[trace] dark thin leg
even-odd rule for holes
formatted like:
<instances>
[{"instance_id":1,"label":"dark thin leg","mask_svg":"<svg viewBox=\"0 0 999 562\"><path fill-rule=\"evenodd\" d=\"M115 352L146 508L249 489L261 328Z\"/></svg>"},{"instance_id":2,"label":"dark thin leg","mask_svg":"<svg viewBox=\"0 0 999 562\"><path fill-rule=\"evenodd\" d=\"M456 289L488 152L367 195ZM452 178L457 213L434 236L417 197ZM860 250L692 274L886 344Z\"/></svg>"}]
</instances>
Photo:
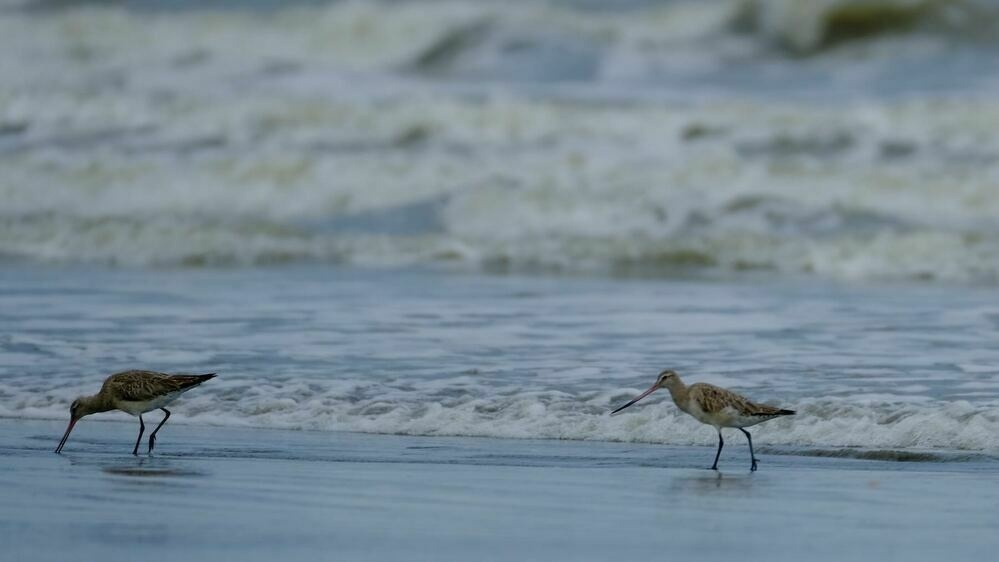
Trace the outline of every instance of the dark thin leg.
<instances>
[{"instance_id":1,"label":"dark thin leg","mask_svg":"<svg viewBox=\"0 0 999 562\"><path fill-rule=\"evenodd\" d=\"M141 441L144 431L144 423L141 414L139 415L140 425L140 431L135 446L133 450L133 455L137 455L138 447Z\"/></svg>"},{"instance_id":2,"label":"dark thin leg","mask_svg":"<svg viewBox=\"0 0 999 562\"><path fill-rule=\"evenodd\" d=\"M154 430L150 436L149 441L149 447L148 452L151 454L153 451L156 435L160 428L165 424L167 420L170 416L170 411L164 408L160 409L165 412L165 416L159 424Z\"/></svg>"},{"instance_id":3,"label":"dark thin leg","mask_svg":"<svg viewBox=\"0 0 999 562\"><path fill-rule=\"evenodd\" d=\"M714 462L712 468L710 469L717 470L717 465L724 442L719 428L718 432L719 438L719 443L718 448Z\"/></svg>"},{"instance_id":4,"label":"dark thin leg","mask_svg":"<svg viewBox=\"0 0 999 562\"><path fill-rule=\"evenodd\" d=\"M748 441L752 460L751 465L751 471L757 471L757 466L758 460L755 456L753 449L752 441L750 433L743 428L739 428L746 436Z\"/></svg>"}]
</instances>

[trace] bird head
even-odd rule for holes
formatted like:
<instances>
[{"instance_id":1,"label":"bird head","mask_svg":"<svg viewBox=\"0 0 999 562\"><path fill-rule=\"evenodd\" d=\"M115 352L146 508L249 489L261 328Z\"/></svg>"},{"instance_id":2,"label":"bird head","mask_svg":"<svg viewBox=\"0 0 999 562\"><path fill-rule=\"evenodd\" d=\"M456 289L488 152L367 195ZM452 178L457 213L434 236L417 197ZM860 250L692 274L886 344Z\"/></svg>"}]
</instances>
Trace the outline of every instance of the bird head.
<instances>
[{"instance_id":1,"label":"bird head","mask_svg":"<svg viewBox=\"0 0 999 562\"><path fill-rule=\"evenodd\" d=\"M71 403L70 408L71 420L77 420L83 417L84 415L82 411L82 397L76 399Z\"/></svg>"},{"instance_id":2,"label":"bird head","mask_svg":"<svg viewBox=\"0 0 999 562\"><path fill-rule=\"evenodd\" d=\"M86 397L79 397L72 402L70 406L70 419L69 424L55 452L60 453L66 442L75 424L83 417L94 412L88 407L88 403Z\"/></svg>"},{"instance_id":3,"label":"bird head","mask_svg":"<svg viewBox=\"0 0 999 562\"><path fill-rule=\"evenodd\" d=\"M675 371L668 369L663 371L659 374L655 383L647 390L629 402L611 412L611 415L615 415L626 408L634 404L650 394L661 388L668 388L680 380Z\"/></svg>"},{"instance_id":4,"label":"bird head","mask_svg":"<svg viewBox=\"0 0 999 562\"><path fill-rule=\"evenodd\" d=\"M670 369L666 369L661 372L658 376L655 386L658 388L666 388L678 379L678 374L674 371Z\"/></svg>"}]
</instances>

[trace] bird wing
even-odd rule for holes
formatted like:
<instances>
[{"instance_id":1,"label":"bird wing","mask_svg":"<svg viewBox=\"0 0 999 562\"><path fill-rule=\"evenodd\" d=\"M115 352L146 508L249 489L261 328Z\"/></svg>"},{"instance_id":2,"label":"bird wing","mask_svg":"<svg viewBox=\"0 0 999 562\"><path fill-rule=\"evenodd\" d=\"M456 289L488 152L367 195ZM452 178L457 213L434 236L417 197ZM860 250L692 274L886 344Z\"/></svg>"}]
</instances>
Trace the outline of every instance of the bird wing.
<instances>
[{"instance_id":1,"label":"bird wing","mask_svg":"<svg viewBox=\"0 0 999 562\"><path fill-rule=\"evenodd\" d=\"M785 415L794 415L794 411L779 408L754 402L732 391L706 383L696 383L689 387L690 396L697 401L702 411L711 414L719 413L726 408L731 408L740 415L747 416L760 416L769 417Z\"/></svg>"},{"instance_id":2,"label":"bird wing","mask_svg":"<svg viewBox=\"0 0 999 562\"><path fill-rule=\"evenodd\" d=\"M706 383L695 383L689 387L689 395L695 400L702 411L709 414L716 414L727 408L731 407L740 413L751 414L753 403L740 395L731 391Z\"/></svg>"},{"instance_id":3,"label":"bird wing","mask_svg":"<svg viewBox=\"0 0 999 562\"><path fill-rule=\"evenodd\" d=\"M149 401L162 396L189 389L212 377L214 375L171 375L152 371L132 370L112 375L106 379L102 392L108 391L119 400L134 402Z\"/></svg>"}]
</instances>

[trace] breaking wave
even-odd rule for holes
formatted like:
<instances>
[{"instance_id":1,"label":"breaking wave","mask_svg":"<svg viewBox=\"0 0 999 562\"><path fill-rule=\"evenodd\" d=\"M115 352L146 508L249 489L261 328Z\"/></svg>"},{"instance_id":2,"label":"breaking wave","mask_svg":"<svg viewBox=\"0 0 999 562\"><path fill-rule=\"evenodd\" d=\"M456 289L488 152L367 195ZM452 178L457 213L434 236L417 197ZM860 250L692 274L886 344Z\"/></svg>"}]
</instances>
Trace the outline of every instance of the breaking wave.
<instances>
[{"instance_id":1,"label":"breaking wave","mask_svg":"<svg viewBox=\"0 0 999 562\"><path fill-rule=\"evenodd\" d=\"M996 283L999 276L999 202L992 187L999 174L999 110L994 103L905 102L881 108L862 105L825 109L734 103L672 110L650 106L589 108L530 101L487 102L423 101L365 107L319 104L292 108L252 99L215 123L205 114L188 116L212 138L229 139L245 135L252 115L271 115L271 139L263 144L229 141L206 145L195 139L160 145L185 128L182 117L135 133L153 148L139 150L136 138L114 134L8 158L0 188L0 256L21 260L148 266L259 265L302 261L370 265L438 264L496 271L600 272L672 275L696 272L726 275L752 271L849 279L923 279L952 282ZM32 140L14 131L8 151ZM344 137L335 142L321 138L328 133Z\"/></svg>"},{"instance_id":2,"label":"breaking wave","mask_svg":"<svg viewBox=\"0 0 999 562\"><path fill-rule=\"evenodd\" d=\"M238 10L172 10L153 1L124 7L68 2L15 2L0 23L0 58L0 259L130 266L237 266L300 262L382 265L439 264L483 270L735 275L747 271L853 279L920 279L980 283L999 281L999 141L998 67L987 38L957 55L923 37L953 26L956 37L997 18L973 17L989 5L925 0L749 0L726 2L629 2L614 11L571 2L540 3L449 1L303 3L261 14ZM824 50L847 27L878 38L859 50L833 53L809 66L772 45L811 52ZM832 96L836 102L780 99L797 91ZM964 91L939 96L942 83L967 85ZM900 98L880 91L923 93Z\"/></svg>"},{"instance_id":3,"label":"breaking wave","mask_svg":"<svg viewBox=\"0 0 999 562\"><path fill-rule=\"evenodd\" d=\"M487 397L462 387L461 380L453 380L435 392L380 388L377 394L370 386L347 383L288 383L254 384L225 381L185 398L175 409L179 423L277 428L283 429L439 436L473 436L505 438L621 441L681 445L714 445L715 433L666 402L653 402L611 418L609 411L637 394L637 389L574 393L541 390L502 391ZM993 453L999 450L999 403L985 402L915 400L910 397L906 401L818 399L803 400L792 404L798 415L769 421L753 428L754 441L762 445L811 448L810 453L887 460L926 460L918 450L925 449ZM9 387L0 389L5 398L0 408L1 417L59 419L66 417L66 405L76 394L66 389L43 393L27 392ZM822 452L822 448L863 448L852 452L840 450Z\"/></svg>"},{"instance_id":4,"label":"breaking wave","mask_svg":"<svg viewBox=\"0 0 999 562\"><path fill-rule=\"evenodd\" d=\"M997 29L995 22L997 7L992 3L982 0L956 3L948 0L748 0L742 4L736 26L755 32L763 38L795 52L810 53L852 40L884 36L901 36L918 33L942 35L960 40L994 41Z\"/></svg>"}]
</instances>

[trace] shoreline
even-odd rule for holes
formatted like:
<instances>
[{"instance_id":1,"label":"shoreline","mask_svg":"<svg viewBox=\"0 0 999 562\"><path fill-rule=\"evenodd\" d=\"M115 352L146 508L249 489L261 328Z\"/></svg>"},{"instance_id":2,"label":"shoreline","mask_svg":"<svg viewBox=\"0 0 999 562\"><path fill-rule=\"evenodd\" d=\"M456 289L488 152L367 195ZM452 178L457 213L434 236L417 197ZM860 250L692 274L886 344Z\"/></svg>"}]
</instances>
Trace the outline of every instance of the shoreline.
<instances>
[{"instance_id":1,"label":"shoreline","mask_svg":"<svg viewBox=\"0 0 999 562\"><path fill-rule=\"evenodd\" d=\"M695 463L687 468L697 468L696 459L704 457L710 465L715 446L685 445L639 441L623 441L587 439L514 438L489 436L429 435L330 430L271 428L259 426L228 426L180 422L165 426L163 436L168 436L174 428L182 428L186 435L210 435L214 433L237 437L241 441L263 434L279 439L283 436L301 436L294 441L362 442L366 439L401 440L429 440L428 449L442 447L436 442L446 442L448 448L478 451L499 443L522 444L525 449L563 447L568 455L539 455L539 459L572 459L571 451L581 448L601 449L609 459L602 459L602 465L672 468L682 468L666 460L671 458L692 459ZM999 467L999 456L992 452L948 449L781 446L756 444L757 457L776 459L781 465L820 468L828 461L839 461L850 466L837 466L838 469L863 470L888 470L897 465L941 465L938 470L963 471L961 466L973 471L989 467ZM112 454L118 449L130 449L134 444L136 422L132 419L88 419L76 426L64 452L68 454L78 436L81 441L80 452L99 453L102 447ZM6 424L49 427L56 442L65 428L64 420L0 417L0 440L6 433L3 429ZM720 464L738 465L750 457L746 444L737 440L727 440ZM119 427L111 435L106 431L82 429L94 422ZM470 462L469 458L447 457L440 462ZM205 443L198 447L198 454L213 456ZM336 458L320 455L314 460L337 462ZM139 449L141 454L148 441L148 430ZM43 434L35 434L32 441L44 441ZM419 462L433 464L438 461L427 457ZM628 454L634 455L635 463L628 462ZM562 466L559 462L548 463L552 466ZM171 454L184 455L183 451L175 451ZM607 460L616 456L618 461ZM31 447L32 452L41 447Z\"/></svg>"},{"instance_id":2,"label":"shoreline","mask_svg":"<svg viewBox=\"0 0 999 562\"><path fill-rule=\"evenodd\" d=\"M749 473L747 450L725 451L718 472L702 468L711 460L705 447L661 447L639 444L406 436L182 426L163 428L154 457L130 455L134 435L124 427L97 426L74 436L61 456L53 453L61 423L0 420L0 483L5 491L5 508L0 513L0 540L14 560L64 560L68 551L83 559L132 560L139 545L163 557L190 560L271 560L278 556L306 559L379 560L586 560L659 555L827 560L877 557L882 560L973 560L999 548L998 517L999 479L994 463L895 462L762 454L759 472Z\"/></svg>"}]
</instances>

